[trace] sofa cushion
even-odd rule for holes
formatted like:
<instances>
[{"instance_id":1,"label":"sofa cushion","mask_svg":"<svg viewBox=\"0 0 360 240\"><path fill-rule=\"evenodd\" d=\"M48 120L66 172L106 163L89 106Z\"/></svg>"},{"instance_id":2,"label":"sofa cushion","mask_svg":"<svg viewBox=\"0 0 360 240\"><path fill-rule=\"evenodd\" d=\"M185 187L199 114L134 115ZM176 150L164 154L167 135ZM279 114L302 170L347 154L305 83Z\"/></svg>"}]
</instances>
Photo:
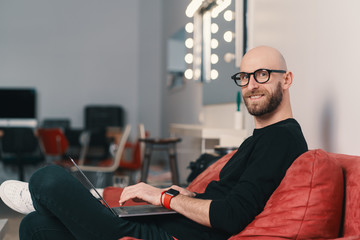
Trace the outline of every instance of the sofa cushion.
<instances>
[{"instance_id":1,"label":"sofa cushion","mask_svg":"<svg viewBox=\"0 0 360 240\"><path fill-rule=\"evenodd\" d=\"M253 222L248 225L242 232L237 235L230 238L231 240L240 239L302 239L325 238L335 238L339 235L340 224L342 213L343 191L343 176L342 169L331 155L322 150L312 150L305 153L298 158L294 162L288 170L283 180L267 202L263 212L258 215Z\"/></svg>"},{"instance_id":2,"label":"sofa cushion","mask_svg":"<svg viewBox=\"0 0 360 240\"><path fill-rule=\"evenodd\" d=\"M342 236L346 237L355 236L360 236L360 156L352 156L343 154L339 154L331 153L331 154L340 164L343 170L345 178L346 185L345 194L345 202L343 226L342 232ZM360 239L359 237L352 239Z\"/></svg>"}]
</instances>

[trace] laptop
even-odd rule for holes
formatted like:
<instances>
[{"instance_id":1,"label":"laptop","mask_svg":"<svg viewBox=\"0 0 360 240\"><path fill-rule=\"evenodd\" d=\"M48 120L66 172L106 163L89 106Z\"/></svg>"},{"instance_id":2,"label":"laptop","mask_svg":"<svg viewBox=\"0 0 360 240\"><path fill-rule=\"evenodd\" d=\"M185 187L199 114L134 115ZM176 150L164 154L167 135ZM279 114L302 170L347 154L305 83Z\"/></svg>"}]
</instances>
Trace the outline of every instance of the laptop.
<instances>
[{"instance_id":1,"label":"laptop","mask_svg":"<svg viewBox=\"0 0 360 240\"><path fill-rule=\"evenodd\" d=\"M154 215L171 214L175 214L176 212L177 211L167 209L161 206L149 205L143 205L127 206L117 207L111 208L102 196L97 190L84 173L70 156L70 159L73 164L77 169L79 174L78 175L78 180L87 188L98 197L98 199L102 201L107 208L116 216L121 217L128 217L149 216Z\"/></svg>"}]
</instances>

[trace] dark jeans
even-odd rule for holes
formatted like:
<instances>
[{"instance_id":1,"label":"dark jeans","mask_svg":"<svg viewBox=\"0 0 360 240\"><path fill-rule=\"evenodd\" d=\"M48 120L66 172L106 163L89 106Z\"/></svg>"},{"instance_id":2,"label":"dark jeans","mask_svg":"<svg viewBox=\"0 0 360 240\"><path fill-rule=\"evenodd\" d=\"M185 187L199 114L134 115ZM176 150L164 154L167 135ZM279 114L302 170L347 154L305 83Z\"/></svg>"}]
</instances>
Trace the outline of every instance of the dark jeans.
<instances>
[{"instance_id":1,"label":"dark jeans","mask_svg":"<svg viewBox=\"0 0 360 240\"><path fill-rule=\"evenodd\" d=\"M30 179L29 186L34 206L36 211L29 214L22 220L20 227L20 239L68 239L82 239L86 240L95 239L118 239L125 236L129 236L142 239L174 239L155 224L148 221L138 221L135 219L125 219L114 216L109 209L102 204L74 177L61 167L55 166L48 166L37 171Z\"/></svg>"}]
</instances>

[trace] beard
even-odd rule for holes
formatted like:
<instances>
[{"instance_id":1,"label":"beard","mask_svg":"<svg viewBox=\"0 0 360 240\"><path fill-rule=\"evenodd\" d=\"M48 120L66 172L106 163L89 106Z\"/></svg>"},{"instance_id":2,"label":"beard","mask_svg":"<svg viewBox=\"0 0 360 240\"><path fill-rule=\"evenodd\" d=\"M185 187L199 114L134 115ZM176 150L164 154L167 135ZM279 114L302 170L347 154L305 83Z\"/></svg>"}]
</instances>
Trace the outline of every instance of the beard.
<instances>
[{"instance_id":1,"label":"beard","mask_svg":"<svg viewBox=\"0 0 360 240\"><path fill-rule=\"evenodd\" d=\"M283 95L282 88L280 82L279 82L276 88L274 93L270 95L270 94L267 90L261 91L254 91L244 95L244 101L249 113L254 116L255 116L259 117L272 112L279 106L282 101ZM267 98L261 103L251 103L250 99L248 97L249 95L253 95L256 94L262 94Z\"/></svg>"}]
</instances>

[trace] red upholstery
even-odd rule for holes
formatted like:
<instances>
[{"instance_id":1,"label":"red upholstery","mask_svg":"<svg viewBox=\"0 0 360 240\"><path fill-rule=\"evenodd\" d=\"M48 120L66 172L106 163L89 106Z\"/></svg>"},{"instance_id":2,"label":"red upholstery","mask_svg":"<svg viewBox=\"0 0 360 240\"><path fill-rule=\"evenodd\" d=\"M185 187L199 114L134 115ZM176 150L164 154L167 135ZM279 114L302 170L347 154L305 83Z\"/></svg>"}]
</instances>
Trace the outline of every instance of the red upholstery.
<instances>
[{"instance_id":1,"label":"red upholstery","mask_svg":"<svg viewBox=\"0 0 360 240\"><path fill-rule=\"evenodd\" d=\"M246 239L264 240L305 239L316 239L351 240L360 239L360 157L325 152L321 150L311 150L298 158L288 170L286 175L278 188L273 194L265 206L264 211L257 216L253 222L240 233L230 238L231 240ZM234 151L218 161L197 177L188 187L191 191L203 192L207 184L212 180L217 180L220 170L234 153ZM109 201L111 193L117 192L116 200L118 201L120 194L120 189L106 188L104 192L105 199ZM122 240L129 240L134 238L124 238Z\"/></svg>"},{"instance_id":2,"label":"red upholstery","mask_svg":"<svg viewBox=\"0 0 360 240\"><path fill-rule=\"evenodd\" d=\"M210 166L203 172L195 178L192 182L187 188L191 191L199 193L203 193L204 192L206 187L211 181L215 180L219 180L219 175L220 171L227 162L234 154L237 151L233 151L220 159L215 163Z\"/></svg>"},{"instance_id":3,"label":"red upholstery","mask_svg":"<svg viewBox=\"0 0 360 240\"><path fill-rule=\"evenodd\" d=\"M339 234L340 222L342 214L343 191L343 174L341 168L332 156L321 150L307 152L296 160L288 170L284 179L268 201L263 212L258 215L253 222L246 227L243 231L231 240L250 239L263 239L268 236L288 238L293 239L336 238Z\"/></svg>"},{"instance_id":4,"label":"red upholstery","mask_svg":"<svg viewBox=\"0 0 360 240\"><path fill-rule=\"evenodd\" d=\"M342 167L344 173L345 183L345 199L343 223L343 236L347 237L356 236L358 237L353 239L360 239L360 156L353 156L338 154L331 153L330 155L334 157Z\"/></svg>"}]
</instances>

